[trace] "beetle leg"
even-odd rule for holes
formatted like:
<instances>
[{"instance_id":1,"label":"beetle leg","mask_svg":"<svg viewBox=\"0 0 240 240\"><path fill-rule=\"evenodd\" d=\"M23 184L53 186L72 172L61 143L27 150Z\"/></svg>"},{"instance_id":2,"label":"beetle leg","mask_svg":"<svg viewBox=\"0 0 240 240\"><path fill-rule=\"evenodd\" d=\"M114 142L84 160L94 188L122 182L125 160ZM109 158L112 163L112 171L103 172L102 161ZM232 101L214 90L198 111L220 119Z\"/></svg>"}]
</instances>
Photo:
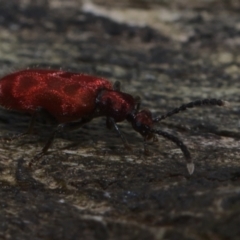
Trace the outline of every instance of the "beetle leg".
<instances>
[{"instance_id":1,"label":"beetle leg","mask_svg":"<svg viewBox=\"0 0 240 240\"><path fill-rule=\"evenodd\" d=\"M11 141L22 137L29 134L32 134L34 125L35 123L36 118L37 114L37 112L34 112L31 117L31 119L28 126L27 130L22 133L13 135L12 137L4 137L5 140Z\"/></svg>"},{"instance_id":2,"label":"beetle leg","mask_svg":"<svg viewBox=\"0 0 240 240\"><path fill-rule=\"evenodd\" d=\"M121 89L121 83L119 81L115 81L117 82L114 82L113 86L113 90L118 91L122 90Z\"/></svg>"},{"instance_id":3,"label":"beetle leg","mask_svg":"<svg viewBox=\"0 0 240 240\"><path fill-rule=\"evenodd\" d=\"M138 113L141 105L141 100L140 96L137 96L134 98L135 102L136 106L135 104L135 109L136 113Z\"/></svg>"},{"instance_id":4,"label":"beetle leg","mask_svg":"<svg viewBox=\"0 0 240 240\"><path fill-rule=\"evenodd\" d=\"M43 116L46 119L51 122L52 122L56 121L52 115L47 111L43 108L42 107L38 107L32 115L32 116L27 129L26 131L20 134L13 137L12 139L18 138L24 136L28 134L32 134L33 132L33 130L35 123L37 115Z\"/></svg>"},{"instance_id":5,"label":"beetle leg","mask_svg":"<svg viewBox=\"0 0 240 240\"><path fill-rule=\"evenodd\" d=\"M48 111L42 107L37 107L36 111L34 112L39 116L40 116L45 119L48 123L52 124L56 124L57 122L53 115L48 112L50 111Z\"/></svg>"},{"instance_id":6,"label":"beetle leg","mask_svg":"<svg viewBox=\"0 0 240 240\"><path fill-rule=\"evenodd\" d=\"M144 152L145 155L150 155L150 153L149 149L147 145L147 138L144 138L143 142Z\"/></svg>"},{"instance_id":7,"label":"beetle leg","mask_svg":"<svg viewBox=\"0 0 240 240\"><path fill-rule=\"evenodd\" d=\"M144 137L143 141L144 153L146 155L150 155L150 152L148 146L148 140L150 140L151 138L152 142L158 142L158 139L156 135L155 134L151 134L149 135Z\"/></svg>"},{"instance_id":8,"label":"beetle leg","mask_svg":"<svg viewBox=\"0 0 240 240\"><path fill-rule=\"evenodd\" d=\"M47 141L41 152L41 153L45 154L51 146L55 137L57 133L60 133L64 131L71 131L79 128L86 123L92 120L87 118L85 119L81 119L80 121L76 122L72 122L61 124L59 124L53 132L52 132Z\"/></svg>"},{"instance_id":9,"label":"beetle leg","mask_svg":"<svg viewBox=\"0 0 240 240\"><path fill-rule=\"evenodd\" d=\"M56 135L56 134L60 133L64 131L69 131L74 130L79 128L86 123L92 120L91 118L84 118L77 122L72 122L61 124L58 125L52 132L43 148L42 149L40 153L39 153L30 161L29 166L31 167L34 161L39 160L42 156L46 154L48 150L51 146L53 142Z\"/></svg>"},{"instance_id":10,"label":"beetle leg","mask_svg":"<svg viewBox=\"0 0 240 240\"><path fill-rule=\"evenodd\" d=\"M51 123L55 123L56 121L56 120L48 111L41 107L37 107L35 111L32 115L31 119L29 123L28 128L25 132L19 135L19 137L29 134L32 134L36 119L37 116L41 116L49 122Z\"/></svg>"},{"instance_id":11,"label":"beetle leg","mask_svg":"<svg viewBox=\"0 0 240 240\"><path fill-rule=\"evenodd\" d=\"M32 134L33 130L33 128L35 124L37 113L38 112L34 112L29 123L28 128L24 133L20 135L20 136L28 134Z\"/></svg>"},{"instance_id":12,"label":"beetle leg","mask_svg":"<svg viewBox=\"0 0 240 240\"><path fill-rule=\"evenodd\" d=\"M117 124L116 123L113 118L107 117L106 124L109 129L111 129L113 126L114 128L117 132L121 139L124 146L127 150L131 150L131 147L124 136L119 129Z\"/></svg>"},{"instance_id":13,"label":"beetle leg","mask_svg":"<svg viewBox=\"0 0 240 240\"><path fill-rule=\"evenodd\" d=\"M46 154L46 153L51 146L56 135L56 134L64 131L66 124L59 124L56 129L52 132L43 148L42 149L40 153L42 155Z\"/></svg>"},{"instance_id":14,"label":"beetle leg","mask_svg":"<svg viewBox=\"0 0 240 240\"><path fill-rule=\"evenodd\" d=\"M34 133L33 132L33 128L35 124L37 113L38 112L34 112L29 123L27 130L24 132L15 136L13 136L12 140L18 138L19 138L26 135Z\"/></svg>"}]
</instances>

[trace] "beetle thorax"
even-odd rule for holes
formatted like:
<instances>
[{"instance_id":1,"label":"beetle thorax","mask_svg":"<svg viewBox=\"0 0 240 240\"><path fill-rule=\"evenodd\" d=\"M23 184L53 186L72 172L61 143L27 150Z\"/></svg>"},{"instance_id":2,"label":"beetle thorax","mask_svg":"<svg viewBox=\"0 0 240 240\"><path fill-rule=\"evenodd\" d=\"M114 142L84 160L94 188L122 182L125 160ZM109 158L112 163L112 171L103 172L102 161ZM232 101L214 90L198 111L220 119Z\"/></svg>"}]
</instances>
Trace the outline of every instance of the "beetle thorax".
<instances>
[{"instance_id":1,"label":"beetle thorax","mask_svg":"<svg viewBox=\"0 0 240 240\"><path fill-rule=\"evenodd\" d=\"M128 114L129 115L134 109L135 105L135 101L133 97L131 95L117 91L111 90L103 90L99 95L96 103L100 113L102 115L113 118L116 122L120 122L125 120Z\"/></svg>"}]
</instances>

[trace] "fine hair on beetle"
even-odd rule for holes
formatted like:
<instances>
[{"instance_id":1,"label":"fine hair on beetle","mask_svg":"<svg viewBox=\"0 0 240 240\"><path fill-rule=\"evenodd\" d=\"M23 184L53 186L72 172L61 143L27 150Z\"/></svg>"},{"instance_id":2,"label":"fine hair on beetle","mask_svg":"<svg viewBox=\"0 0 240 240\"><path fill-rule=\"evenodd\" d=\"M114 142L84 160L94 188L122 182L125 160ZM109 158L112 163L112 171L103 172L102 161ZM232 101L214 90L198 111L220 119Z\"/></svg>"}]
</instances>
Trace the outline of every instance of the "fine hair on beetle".
<instances>
[{"instance_id":1,"label":"fine hair on beetle","mask_svg":"<svg viewBox=\"0 0 240 240\"><path fill-rule=\"evenodd\" d=\"M106 117L106 125L109 129L114 128L121 139L125 147L129 149L129 144L120 130L117 123L121 122L125 120L129 122L134 130L142 135L144 143L144 151L147 152L146 142L158 136L162 136L167 139L175 143L181 150L185 157L188 171L191 175L194 171L194 164L187 146L177 137L154 126L163 120L187 109L204 106L224 106L228 103L220 99L204 99L191 102L182 105L158 117L153 117L151 112L147 109L141 109L141 99L121 91L121 86L118 81L113 84L106 79L81 73L65 72L67 71L44 69L26 69L9 74L0 79L0 106L8 109L31 114L31 118L28 129L23 135L32 132L36 117L41 115L48 119L54 119L58 124L49 137L40 153L37 154L30 163L31 164L45 154L51 146L57 133L68 130L73 130L79 128L83 125L98 117Z\"/></svg>"}]
</instances>

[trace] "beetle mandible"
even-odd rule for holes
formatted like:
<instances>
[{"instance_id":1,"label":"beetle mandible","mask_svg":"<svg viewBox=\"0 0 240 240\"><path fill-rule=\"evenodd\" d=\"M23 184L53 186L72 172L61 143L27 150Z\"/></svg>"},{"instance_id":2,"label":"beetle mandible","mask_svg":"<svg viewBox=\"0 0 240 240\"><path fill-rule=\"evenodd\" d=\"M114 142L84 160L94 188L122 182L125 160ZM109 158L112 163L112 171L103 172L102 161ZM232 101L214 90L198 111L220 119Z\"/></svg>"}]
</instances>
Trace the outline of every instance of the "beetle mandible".
<instances>
[{"instance_id":1,"label":"beetle mandible","mask_svg":"<svg viewBox=\"0 0 240 240\"><path fill-rule=\"evenodd\" d=\"M200 106L209 105L223 106L227 102L217 99L206 99L194 101L183 105L168 112L162 116L153 118L151 112L147 109L140 110L140 97L134 97L126 93L120 91L120 82L111 83L105 79L80 73L74 73L57 70L31 69L27 69L4 76L0 80L0 105L5 108L22 112L29 113L32 115L28 129L26 133L31 132L37 115L41 114L47 117L56 119L58 124L49 137L45 145L41 150L40 155L45 154L50 147L57 133L67 130L73 130L80 127L95 118L103 116L106 117L106 126L109 128L114 128L117 132L126 148L130 147L125 138L119 129L117 123L126 120L132 125L133 129L142 135L144 140L144 150L147 151L146 145L146 141L160 135L175 143L181 150L185 157L189 174L192 174L194 170L194 164L187 146L177 137L167 132L154 128L154 125L162 120L187 109Z\"/></svg>"}]
</instances>

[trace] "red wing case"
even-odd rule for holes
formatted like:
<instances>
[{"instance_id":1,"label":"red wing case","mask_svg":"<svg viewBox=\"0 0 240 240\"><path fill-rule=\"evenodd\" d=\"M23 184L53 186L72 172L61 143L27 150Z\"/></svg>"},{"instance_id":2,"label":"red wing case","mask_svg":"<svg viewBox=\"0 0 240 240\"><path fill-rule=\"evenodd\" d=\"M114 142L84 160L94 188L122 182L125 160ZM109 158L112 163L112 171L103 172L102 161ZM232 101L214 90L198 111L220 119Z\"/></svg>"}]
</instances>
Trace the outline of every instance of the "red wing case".
<instances>
[{"instance_id":1,"label":"red wing case","mask_svg":"<svg viewBox=\"0 0 240 240\"><path fill-rule=\"evenodd\" d=\"M60 122L66 122L75 121L94 112L96 105L96 99L100 91L104 89L112 90L112 84L108 81L102 78L83 74L52 70L46 70L32 69L30 70L25 70L10 74L4 77L0 80L0 105L8 109L31 113L37 110L36 109L40 107L46 110Z\"/></svg>"}]
</instances>

